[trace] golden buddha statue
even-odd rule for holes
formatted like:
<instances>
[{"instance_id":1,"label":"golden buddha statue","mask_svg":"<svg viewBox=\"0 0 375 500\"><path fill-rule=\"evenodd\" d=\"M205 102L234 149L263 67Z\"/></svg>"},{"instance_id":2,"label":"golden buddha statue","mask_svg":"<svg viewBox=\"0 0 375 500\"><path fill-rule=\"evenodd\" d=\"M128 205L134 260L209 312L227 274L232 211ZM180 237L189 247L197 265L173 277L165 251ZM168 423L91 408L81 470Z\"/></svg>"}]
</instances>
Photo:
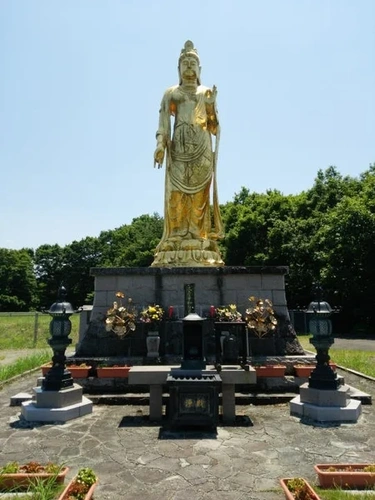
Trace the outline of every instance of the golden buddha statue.
<instances>
[{"instance_id":1,"label":"golden buddha statue","mask_svg":"<svg viewBox=\"0 0 375 500\"><path fill-rule=\"evenodd\" d=\"M157 146L154 155L154 164L161 168L166 155L164 226L163 236L156 249L152 267L191 267L224 266L216 240L223 238L223 230L218 201L216 173L220 130L216 106L216 87L209 88L200 84L200 74L199 56L191 41L187 41L182 49L178 66L180 83L167 89L161 103L158 129L156 134ZM175 117L171 134L171 116ZM211 186L213 199L212 206L210 202ZM212 137L216 137L214 152Z\"/></svg>"}]
</instances>

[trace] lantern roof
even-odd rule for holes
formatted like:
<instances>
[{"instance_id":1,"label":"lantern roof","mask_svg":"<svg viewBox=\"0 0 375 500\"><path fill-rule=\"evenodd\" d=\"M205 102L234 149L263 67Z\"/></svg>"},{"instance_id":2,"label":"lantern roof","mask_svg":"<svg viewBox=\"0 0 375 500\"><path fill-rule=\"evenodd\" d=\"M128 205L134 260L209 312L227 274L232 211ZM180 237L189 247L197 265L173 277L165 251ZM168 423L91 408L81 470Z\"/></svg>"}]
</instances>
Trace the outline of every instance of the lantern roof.
<instances>
[{"instance_id":1,"label":"lantern roof","mask_svg":"<svg viewBox=\"0 0 375 500\"><path fill-rule=\"evenodd\" d=\"M49 310L46 312L54 316L65 315L70 315L75 312L71 304L65 300L67 293L66 288L62 285L59 287L57 301L51 305Z\"/></svg>"},{"instance_id":2,"label":"lantern roof","mask_svg":"<svg viewBox=\"0 0 375 500\"><path fill-rule=\"evenodd\" d=\"M332 313L332 309L329 303L325 301L311 301L306 311L306 313L315 314L330 314Z\"/></svg>"}]
</instances>

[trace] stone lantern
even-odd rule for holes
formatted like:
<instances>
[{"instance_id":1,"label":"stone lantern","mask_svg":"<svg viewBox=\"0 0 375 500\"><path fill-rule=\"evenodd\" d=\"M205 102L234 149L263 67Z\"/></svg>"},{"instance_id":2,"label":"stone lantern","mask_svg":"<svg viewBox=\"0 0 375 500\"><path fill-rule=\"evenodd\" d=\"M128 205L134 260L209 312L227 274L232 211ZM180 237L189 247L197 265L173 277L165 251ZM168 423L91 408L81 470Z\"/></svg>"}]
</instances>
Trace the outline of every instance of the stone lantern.
<instances>
[{"instance_id":1,"label":"stone lantern","mask_svg":"<svg viewBox=\"0 0 375 500\"><path fill-rule=\"evenodd\" d=\"M51 338L47 340L53 351L52 366L42 383L43 390L50 391L58 391L64 388L73 387L73 380L69 370L67 370L65 365L66 359L65 353L66 349L73 341L69 337L72 327L69 317L75 313L70 303L66 301L66 297L67 293L65 288L62 284L58 291L58 297L56 302L51 305L50 309L46 312L51 315L52 319L50 323L50 330Z\"/></svg>"},{"instance_id":2,"label":"stone lantern","mask_svg":"<svg viewBox=\"0 0 375 500\"><path fill-rule=\"evenodd\" d=\"M356 422L361 412L361 402L350 398L350 388L344 382L343 378L339 378L330 365L329 349L334 342L330 317L333 311L329 303L321 299L321 286L316 286L317 298L309 304L308 308L305 312L309 320L308 327L313 336L309 341L316 349L317 353L316 358L317 364L310 376L309 381L300 386L300 394L290 401L290 413L295 416L304 418L308 421L323 422Z\"/></svg>"},{"instance_id":3,"label":"stone lantern","mask_svg":"<svg viewBox=\"0 0 375 500\"><path fill-rule=\"evenodd\" d=\"M321 289L318 285L317 289L318 293L318 298L310 303L306 312L308 319L308 327L313 336L309 341L315 348L317 352L316 359L317 363L316 367L311 374L309 380L309 387L317 389L337 389L339 384L338 376L332 369L329 363L330 359L329 353L329 349L334 342L332 334L332 323L330 317L333 311L328 302L321 300Z\"/></svg>"},{"instance_id":4,"label":"stone lantern","mask_svg":"<svg viewBox=\"0 0 375 500\"><path fill-rule=\"evenodd\" d=\"M22 416L28 421L55 422L63 422L86 415L92 412L92 402L84 396L82 387L73 381L71 374L66 368L65 350L73 342L69 337L72 326L69 318L75 312L70 303L66 301L66 288L61 285L58 291L57 301L46 312L51 315L50 330L51 337L48 342L53 351L52 366L40 385L34 388L34 399L23 402L21 410Z\"/></svg>"}]
</instances>

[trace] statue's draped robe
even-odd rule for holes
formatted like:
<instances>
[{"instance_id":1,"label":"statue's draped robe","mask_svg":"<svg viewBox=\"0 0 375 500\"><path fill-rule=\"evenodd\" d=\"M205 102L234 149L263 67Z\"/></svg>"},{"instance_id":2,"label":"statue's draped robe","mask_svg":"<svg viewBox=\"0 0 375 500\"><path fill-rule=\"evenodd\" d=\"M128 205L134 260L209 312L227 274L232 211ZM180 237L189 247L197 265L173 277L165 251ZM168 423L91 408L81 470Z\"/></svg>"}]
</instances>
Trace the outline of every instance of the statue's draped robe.
<instances>
[{"instance_id":1,"label":"statue's draped robe","mask_svg":"<svg viewBox=\"0 0 375 500\"><path fill-rule=\"evenodd\" d=\"M212 222L210 208L210 189L216 170L215 156L212 150L212 141L211 134L217 135L219 125L214 105L207 102L205 95L211 90L201 85L192 93L184 91L181 86L173 86L166 91L161 104L159 126L157 133L158 142L162 141L167 153L166 163L165 190L164 230L162 238L156 250L153 266L222 266L223 264L216 241L223 236L222 226L216 192L216 182L214 182ZM175 117L174 122L173 137L171 137L171 116Z\"/></svg>"}]
</instances>

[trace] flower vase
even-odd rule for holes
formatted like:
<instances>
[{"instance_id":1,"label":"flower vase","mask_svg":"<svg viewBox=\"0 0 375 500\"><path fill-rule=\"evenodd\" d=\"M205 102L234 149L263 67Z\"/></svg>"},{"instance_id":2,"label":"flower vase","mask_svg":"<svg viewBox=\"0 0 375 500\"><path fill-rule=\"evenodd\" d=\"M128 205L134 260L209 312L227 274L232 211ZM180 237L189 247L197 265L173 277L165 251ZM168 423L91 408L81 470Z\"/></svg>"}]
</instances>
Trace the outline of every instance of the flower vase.
<instances>
[{"instance_id":1,"label":"flower vase","mask_svg":"<svg viewBox=\"0 0 375 500\"><path fill-rule=\"evenodd\" d=\"M223 364L238 364L239 360L239 350L236 336L231 332L228 333L230 334L224 338L223 345L224 352L223 357Z\"/></svg>"},{"instance_id":2,"label":"flower vase","mask_svg":"<svg viewBox=\"0 0 375 500\"><path fill-rule=\"evenodd\" d=\"M223 358L224 354L224 342L227 337L229 337L229 331L221 331L220 341L221 351L221 355Z\"/></svg>"},{"instance_id":3,"label":"flower vase","mask_svg":"<svg viewBox=\"0 0 375 500\"><path fill-rule=\"evenodd\" d=\"M150 358L157 358L159 357L159 353L160 339L159 333L156 329L156 331L151 330L147 332L146 342L147 350L147 357Z\"/></svg>"}]
</instances>

